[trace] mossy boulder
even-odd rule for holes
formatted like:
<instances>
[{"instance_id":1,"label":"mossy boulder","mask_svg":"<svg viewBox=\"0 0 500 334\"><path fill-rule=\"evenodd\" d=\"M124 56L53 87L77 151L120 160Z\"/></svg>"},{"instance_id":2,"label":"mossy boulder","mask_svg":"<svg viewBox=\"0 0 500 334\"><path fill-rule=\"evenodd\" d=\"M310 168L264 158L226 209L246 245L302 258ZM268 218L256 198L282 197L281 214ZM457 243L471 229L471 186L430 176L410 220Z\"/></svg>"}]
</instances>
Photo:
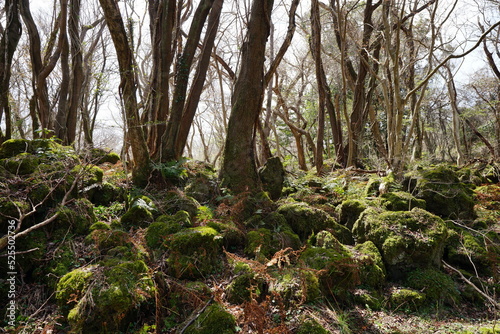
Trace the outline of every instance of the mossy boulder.
<instances>
[{"instance_id":1,"label":"mossy boulder","mask_svg":"<svg viewBox=\"0 0 500 334\"><path fill-rule=\"evenodd\" d=\"M186 195L193 198L200 203L208 203L217 197L218 185L218 177L213 167L204 163L198 163L194 165L192 164L188 164L188 168L190 176L184 189Z\"/></svg>"},{"instance_id":2,"label":"mossy boulder","mask_svg":"<svg viewBox=\"0 0 500 334\"><path fill-rule=\"evenodd\" d=\"M258 173L260 180L261 180L263 189L269 193L271 199L276 200L281 197L282 190L285 178L285 171L282 163L279 157L271 157L266 162L263 167L259 168Z\"/></svg>"},{"instance_id":3,"label":"mossy boulder","mask_svg":"<svg viewBox=\"0 0 500 334\"><path fill-rule=\"evenodd\" d=\"M251 301L251 299L259 299L264 292L265 279L258 274L253 272L245 272L235 277L227 287L226 291L227 299L230 303L235 304L240 304Z\"/></svg>"},{"instance_id":4,"label":"mossy boulder","mask_svg":"<svg viewBox=\"0 0 500 334\"><path fill-rule=\"evenodd\" d=\"M317 275L309 270L304 270L291 267L277 271L274 271L269 274L274 278L270 281L269 292L278 294L287 308L305 303L311 303L317 300L321 296L320 283Z\"/></svg>"},{"instance_id":5,"label":"mossy boulder","mask_svg":"<svg viewBox=\"0 0 500 334\"><path fill-rule=\"evenodd\" d=\"M357 266L354 258L351 252L338 241L334 246L329 248L319 247L309 247L301 253L299 259L305 266L318 271L318 276L322 292L328 295L334 293L340 292L344 293L346 288L351 288L359 283L359 275Z\"/></svg>"},{"instance_id":6,"label":"mossy boulder","mask_svg":"<svg viewBox=\"0 0 500 334\"><path fill-rule=\"evenodd\" d=\"M405 273L416 268L440 266L445 244L448 234L448 230L444 221L439 217L419 208L415 208L410 211L383 211L379 209L370 208L364 211L353 227L353 233L357 238L358 244L367 241L372 241L380 251L389 276L393 278L403 277Z\"/></svg>"},{"instance_id":7,"label":"mossy boulder","mask_svg":"<svg viewBox=\"0 0 500 334\"><path fill-rule=\"evenodd\" d=\"M355 256L357 260L359 268L361 284L373 288L381 288L385 282L386 278L386 272L382 257L378 249L373 242L367 240L366 242L356 245L355 250Z\"/></svg>"},{"instance_id":8,"label":"mossy boulder","mask_svg":"<svg viewBox=\"0 0 500 334\"><path fill-rule=\"evenodd\" d=\"M423 209L427 208L426 207L426 202L422 199L418 199L409 193L402 191L397 191L395 192L390 192L380 195L383 201L382 203L385 208L390 211L409 211L415 207Z\"/></svg>"},{"instance_id":9,"label":"mossy boulder","mask_svg":"<svg viewBox=\"0 0 500 334\"><path fill-rule=\"evenodd\" d=\"M405 180L406 187L416 198L425 200L427 210L443 218L470 220L475 218L473 194L471 186L461 182L460 181L455 170L449 166L441 165L434 168L414 171L406 175Z\"/></svg>"},{"instance_id":10,"label":"mossy boulder","mask_svg":"<svg viewBox=\"0 0 500 334\"><path fill-rule=\"evenodd\" d=\"M0 147L0 159L13 157L19 154L24 153L28 153L32 151L31 141L24 139L10 139L5 141L4 141Z\"/></svg>"},{"instance_id":11,"label":"mossy boulder","mask_svg":"<svg viewBox=\"0 0 500 334\"><path fill-rule=\"evenodd\" d=\"M467 230L459 228L450 231L450 236L447 242L445 254L446 261L453 265L458 266L467 270L476 270L482 274L487 275L492 275L495 265L495 258L497 261L500 257L500 249L498 246L498 236L492 236L490 237L481 233L473 233Z\"/></svg>"},{"instance_id":12,"label":"mossy boulder","mask_svg":"<svg viewBox=\"0 0 500 334\"><path fill-rule=\"evenodd\" d=\"M288 248L296 249L300 248L301 243L299 237L294 233L289 230L272 232L271 230L265 228L261 228L256 230L250 231L247 234L247 240L245 248L245 253L249 256L254 257L260 261L264 261L280 250Z\"/></svg>"},{"instance_id":13,"label":"mossy boulder","mask_svg":"<svg viewBox=\"0 0 500 334\"><path fill-rule=\"evenodd\" d=\"M313 234L323 230L330 230L340 242L347 244L353 244L353 240L350 230L336 222L334 218L329 215L324 211L320 209L313 208L302 202L297 203L288 203L280 206L277 211L284 216L288 224L301 240L305 240Z\"/></svg>"},{"instance_id":14,"label":"mossy boulder","mask_svg":"<svg viewBox=\"0 0 500 334\"><path fill-rule=\"evenodd\" d=\"M365 201L354 199L349 199L344 201L338 206L336 210L339 216L339 223L345 226L350 230L351 230L355 222L359 217L362 212L368 207Z\"/></svg>"},{"instance_id":15,"label":"mossy boulder","mask_svg":"<svg viewBox=\"0 0 500 334\"><path fill-rule=\"evenodd\" d=\"M180 231L184 228L191 227L192 225L189 215L186 211L181 210L174 215L163 215L157 218L157 220L148 226L145 237L148 247L153 250L158 249L166 249L165 241L169 235L176 233Z\"/></svg>"},{"instance_id":16,"label":"mossy boulder","mask_svg":"<svg viewBox=\"0 0 500 334\"><path fill-rule=\"evenodd\" d=\"M159 198L157 202L160 210L161 211L172 215L182 210L188 212L190 217L193 219L195 218L198 212L200 205L198 201L180 191L174 190L173 191L169 191L164 194L161 194L161 198Z\"/></svg>"},{"instance_id":17,"label":"mossy boulder","mask_svg":"<svg viewBox=\"0 0 500 334\"><path fill-rule=\"evenodd\" d=\"M300 324L300 325L297 331L297 334L326 334L331 333L327 330L316 321L314 320L307 320Z\"/></svg>"},{"instance_id":18,"label":"mossy boulder","mask_svg":"<svg viewBox=\"0 0 500 334\"><path fill-rule=\"evenodd\" d=\"M92 163L97 165L105 163L115 164L120 160L120 156L110 150L107 150L99 148L92 148L88 153L88 158Z\"/></svg>"},{"instance_id":19,"label":"mossy boulder","mask_svg":"<svg viewBox=\"0 0 500 334\"><path fill-rule=\"evenodd\" d=\"M28 153L21 153L13 157L9 158L3 160L3 164L6 170L13 174L18 175L25 175L34 173L38 167L41 161L39 157L35 155Z\"/></svg>"},{"instance_id":20,"label":"mossy boulder","mask_svg":"<svg viewBox=\"0 0 500 334\"><path fill-rule=\"evenodd\" d=\"M110 250L117 247L124 246L131 246L130 241L130 237L128 233L120 230L102 229L95 229L85 238L86 244L94 244L101 254L106 254Z\"/></svg>"},{"instance_id":21,"label":"mossy boulder","mask_svg":"<svg viewBox=\"0 0 500 334\"><path fill-rule=\"evenodd\" d=\"M89 229L97 220L93 210L93 206L91 202L86 199L78 199L67 205L57 210L58 215L56 219L48 228L52 230L53 232L65 234L69 230L78 235L86 235L89 231Z\"/></svg>"},{"instance_id":22,"label":"mossy boulder","mask_svg":"<svg viewBox=\"0 0 500 334\"><path fill-rule=\"evenodd\" d=\"M105 266L97 266L81 269L77 269L63 276L58 284L56 297L71 327L72 332L81 333L98 333L119 332L134 316L132 311L140 309L140 305L154 297L154 283L147 266L143 261L126 261L109 267Z\"/></svg>"},{"instance_id":23,"label":"mossy boulder","mask_svg":"<svg viewBox=\"0 0 500 334\"><path fill-rule=\"evenodd\" d=\"M222 245L222 238L214 228L206 227L196 227L184 229L176 233L169 236L166 244L170 254L167 260L168 268L170 274L178 278L194 279L208 276L217 272L222 266L220 256Z\"/></svg>"},{"instance_id":24,"label":"mossy boulder","mask_svg":"<svg viewBox=\"0 0 500 334\"><path fill-rule=\"evenodd\" d=\"M206 308L194 322L188 327L186 329L183 333L190 334L228 334L237 333L236 328L236 322L233 316L229 313L218 303L214 303Z\"/></svg>"},{"instance_id":25,"label":"mossy boulder","mask_svg":"<svg viewBox=\"0 0 500 334\"><path fill-rule=\"evenodd\" d=\"M126 228L135 227L147 227L154 219L153 212L156 212L157 210L152 200L145 196L138 196L132 200L129 208L125 214L121 217L121 221L122 225Z\"/></svg>"},{"instance_id":26,"label":"mossy boulder","mask_svg":"<svg viewBox=\"0 0 500 334\"><path fill-rule=\"evenodd\" d=\"M406 310L411 311L418 311L421 307L425 305L426 299L426 294L417 290L405 288L393 288L390 293L389 304L392 309Z\"/></svg>"},{"instance_id":27,"label":"mossy boulder","mask_svg":"<svg viewBox=\"0 0 500 334\"><path fill-rule=\"evenodd\" d=\"M223 245L226 250L230 251L234 251L243 248L245 245L247 237L245 233L233 222L229 221L225 221L211 220L206 223L206 226L210 227L216 230L222 237Z\"/></svg>"},{"instance_id":28,"label":"mossy boulder","mask_svg":"<svg viewBox=\"0 0 500 334\"><path fill-rule=\"evenodd\" d=\"M455 283L451 277L438 270L430 268L425 269L418 269L408 274L405 284L409 287L419 291L424 291L426 296L426 300L431 302L440 304L445 303L451 305L455 305L459 299L459 291Z\"/></svg>"},{"instance_id":29,"label":"mossy boulder","mask_svg":"<svg viewBox=\"0 0 500 334\"><path fill-rule=\"evenodd\" d=\"M125 191L121 188L116 186L111 183L107 182L103 182L97 185L94 189L91 199L92 203L97 205L108 206L114 202L122 202L125 198Z\"/></svg>"}]
</instances>

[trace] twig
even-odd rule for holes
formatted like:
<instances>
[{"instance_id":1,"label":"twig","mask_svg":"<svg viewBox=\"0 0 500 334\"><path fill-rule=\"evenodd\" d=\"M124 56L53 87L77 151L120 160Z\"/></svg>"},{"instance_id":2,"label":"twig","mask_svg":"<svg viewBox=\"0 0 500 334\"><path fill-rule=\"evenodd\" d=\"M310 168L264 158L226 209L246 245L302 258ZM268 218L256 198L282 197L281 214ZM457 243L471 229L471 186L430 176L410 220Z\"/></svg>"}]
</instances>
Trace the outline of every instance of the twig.
<instances>
[{"instance_id":1,"label":"twig","mask_svg":"<svg viewBox=\"0 0 500 334\"><path fill-rule=\"evenodd\" d=\"M179 334L183 334L190 325L201 315L210 304L213 301L214 297L211 297L208 301L195 315L195 316L190 319L190 320L179 333Z\"/></svg>"},{"instance_id":2,"label":"twig","mask_svg":"<svg viewBox=\"0 0 500 334\"><path fill-rule=\"evenodd\" d=\"M23 251L20 251L13 254L6 254L8 253L0 255L0 257L6 257L10 255L10 256L15 255L19 255L28 253L33 252L39 250L38 246L37 248L35 248Z\"/></svg>"},{"instance_id":3,"label":"twig","mask_svg":"<svg viewBox=\"0 0 500 334\"><path fill-rule=\"evenodd\" d=\"M443 260L442 261L442 262L446 268L448 268L454 271L459 274L459 275L465 282L471 286L480 294L492 304L495 308L500 309L500 304L493 299L480 289L472 282L468 279L457 269L448 264Z\"/></svg>"}]
</instances>

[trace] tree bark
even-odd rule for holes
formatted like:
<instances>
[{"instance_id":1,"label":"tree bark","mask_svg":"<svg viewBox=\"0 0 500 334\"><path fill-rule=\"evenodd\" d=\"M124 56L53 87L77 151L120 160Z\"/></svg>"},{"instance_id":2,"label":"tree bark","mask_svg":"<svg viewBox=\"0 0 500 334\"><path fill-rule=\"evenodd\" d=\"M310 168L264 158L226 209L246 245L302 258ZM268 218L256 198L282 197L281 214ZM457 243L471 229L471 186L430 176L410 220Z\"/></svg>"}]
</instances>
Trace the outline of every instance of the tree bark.
<instances>
[{"instance_id":1,"label":"tree bark","mask_svg":"<svg viewBox=\"0 0 500 334\"><path fill-rule=\"evenodd\" d=\"M224 158L220 175L223 185L232 189L236 193L261 191L261 184L257 172L254 154L254 138L255 128L262 106L265 85L264 78L264 67L266 42L270 32L270 22L273 0L254 0L252 6L246 39L242 46L240 71L236 80L231 103L232 107L229 119L224 154Z\"/></svg>"},{"instance_id":2,"label":"tree bark","mask_svg":"<svg viewBox=\"0 0 500 334\"><path fill-rule=\"evenodd\" d=\"M140 123L137 103L136 90L137 85L135 80L134 71L133 51L130 46L122 17L117 3L113 0L99 0L104 13L105 19L115 47L118 60L121 80L119 89L123 103L127 129L127 135L132 151L134 162L132 173L134 183L139 186L144 186L147 182L151 171L149 155L142 127Z\"/></svg>"},{"instance_id":3,"label":"tree bark","mask_svg":"<svg viewBox=\"0 0 500 334\"><path fill-rule=\"evenodd\" d=\"M0 42L0 123L4 113L5 115L6 131L5 135L0 131L0 144L5 140L10 139L12 134L12 119L9 101L9 85L10 81L13 56L16 49L22 33L21 23L19 17L19 0L5 0L5 7L7 19L6 26L3 32Z\"/></svg>"}]
</instances>

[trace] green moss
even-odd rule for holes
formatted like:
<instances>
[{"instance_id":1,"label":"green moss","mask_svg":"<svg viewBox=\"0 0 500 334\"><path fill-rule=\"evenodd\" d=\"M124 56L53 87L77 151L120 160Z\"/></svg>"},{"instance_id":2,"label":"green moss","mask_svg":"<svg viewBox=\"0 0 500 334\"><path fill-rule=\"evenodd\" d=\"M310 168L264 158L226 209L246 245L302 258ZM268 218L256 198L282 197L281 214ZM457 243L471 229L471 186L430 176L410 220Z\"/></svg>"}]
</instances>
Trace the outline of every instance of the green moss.
<instances>
[{"instance_id":1,"label":"green moss","mask_svg":"<svg viewBox=\"0 0 500 334\"><path fill-rule=\"evenodd\" d=\"M121 217L121 221L122 225L126 228L135 227L145 227L149 225L154 219L153 213L156 209L153 203L150 199L145 196L135 198L126 213Z\"/></svg>"},{"instance_id":2,"label":"green moss","mask_svg":"<svg viewBox=\"0 0 500 334\"><path fill-rule=\"evenodd\" d=\"M382 309L383 303L383 299L380 293L376 291L372 290L361 289L357 289L354 293L354 299L356 303L369 309L377 311Z\"/></svg>"},{"instance_id":3,"label":"green moss","mask_svg":"<svg viewBox=\"0 0 500 334\"><path fill-rule=\"evenodd\" d=\"M494 273L492 271L495 266L495 258L498 258L499 254L498 247L493 247L493 245L486 247L491 241L486 242L484 235L480 234L473 234L467 230L458 228L451 230L446 247L446 259L450 264L455 265L468 270L478 270L481 274L490 275ZM497 236L493 236L491 240L495 240Z\"/></svg>"},{"instance_id":4,"label":"green moss","mask_svg":"<svg viewBox=\"0 0 500 334\"><path fill-rule=\"evenodd\" d=\"M265 280L257 274L251 273L244 273L234 278L228 286L226 292L228 301L233 304L241 304L250 301L252 296L255 299L260 297L264 290Z\"/></svg>"},{"instance_id":5,"label":"green moss","mask_svg":"<svg viewBox=\"0 0 500 334\"><path fill-rule=\"evenodd\" d=\"M259 260L262 260L270 256L272 251L271 244L272 239L270 230L263 228L253 231L247 232L247 240L245 248L245 252L247 256L254 257Z\"/></svg>"},{"instance_id":6,"label":"green moss","mask_svg":"<svg viewBox=\"0 0 500 334\"><path fill-rule=\"evenodd\" d=\"M258 173L259 177L262 182L262 186L265 191L269 193L270 197L274 200L278 200L281 196L283 185L285 178L285 171L283 166L279 157L273 157L269 158L263 167L259 168Z\"/></svg>"},{"instance_id":7,"label":"green moss","mask_svg":"<svg viewBox=\"0 0 500 334\"><path fill-rule=\"evenodd\" d=\"M30 152L32 148L29 140L21 139L11 139L4 141L0 147L0 159L13 157L21 153Z\"/></svg>"},{"instance_id":8,"label":"green moss","mask_svg":"<svg viewBox=\"0 0 500 334\"><path fill-rule=\"evenodd\" d=\"M272 278L269 288L269 292L278 294L281 298L286 308L290 308L294 305L299 305L316 301L321 295L319 278L314 273L309 270L306 270L291 267L270 272Z\"/></svg>"},{"instance_id":9,"label":"green moss","mask_svg":"<svg viewBox=\"0 0 500 334\"><path fill-rule=\"evenodd\" d=\"M340 244L333 248L309 247L301 254L299 259L308 267L319 271L319 279L323 292L328 294L338 290L352 287L359 283L359 273L354 259L349 250Z\"/></svg>"},{"instance_id":10,"label":"green moss","mask_svg":"<svg viewBox=\"0 0 500 334\"><path fill-rule=\"evenodd\" d=\"M246 242L246 236L244 232L238 228L236 224L232 222L224 222L212 220L207 222L206 226L210 227L214 229L222 235L223 241L223 246L229 251L234 251L240 249L244 247Z\"/></svg>"},{"instance_id":11,"label":"green moss","mask_svg":"<svg viewBox=\"0 0 500 334\"><path fill-rule=\"evenodd\" d=\"M346 227L339 224L330 216L322 210L310 207L305 203L289 203L283 205L278 208L278 212L284 216L288 224L292 229L302 240L306 240L310 235L326 229L330 229L338 240L349 245L353 243L351 232Z\"/></svg>"},{"instance_id":12,"label":"green moss","mask_svg":"<svg viewBox=\"0 0 500 334\"><path fill-rule=\"evenodd\" d=\"M147 246L152 249L164 249L167 247L164 243L168 235L176 233L182 230L182 226L177 222L169 220L167 221L158 221L154 222L147 228L145 237Z\"/></svg>"},{"instance_id":13,"label":"green moss","mask_svg":"<svg viewBox=\"0 0 500 334\"><path fill-rule=\"evenodd\" d=\"M89 231L91 232L95 230L109 230L111 229L109 225L103 222L97 222L90 226Z\"/></svg>"},{"instance_id":14,"label":"green moss","mask_svg":"<svg viewBox=\"0 0 500 334\"><path fill-rule=\"evenodd\" d=\"M63 207L58 210L59 214L53 225L56 230L60 229L66 231L70 228L76 235L84 235L88 233L90 226L96 222L96 218L93 209L92 203L85 199L78 199L67 206Z\"/></svg>"},{"instance_id":15,"label":"green moss","mask_svg":"<svg viewBox=\"0 0 500 334\"><path fill-rule=\"evenodd\" d=\"M206 227L196 227L192 228L188 228L169 236L166 245L170 251L170 255L167 260L169 267L169 272L173 275L179 278L197 278L212 274L221 268L222 263L219 257L222 242L221 237L214 228Z\"/></svg>"},{"instance_id":16,"label":"green moss","mask_svg":"<svg viewBox=\"0 0 500 334\"><path fill-rule=\"evenodd\" d=\"M380 195L384 200L383 204L387 210L392 211L409 211L415 207L419 208L424 209L426 208L426 204L425 200L416 198L409 193L401 191L391 192Z\"/></svg>"},{"instance_id":17,"label":"green moss","mask_svg":"<svg viewBox=\"0 0 500 334\"><path fill-rule=\"evenodd\" d=\"M200 205L193 197L187 196L183 193L179 191L170 191L162 195L158 202L161 211L171 215L173 215L182 210L188 212L191 219L195 218L198 212L198 208Z\"/></svg>"},{"instance_id":18,"label":"green moss","mask_svg":"<svg viewBox=\"0 0 500 334\"><path fill-rule=\"evenodd\" d=\"M454 282L451 277L435 269L419 269L409 273L409 274L405 284L414 289L425 292L427 300L440 303L446 303L451 305L455 305L459 298L459 292Z\"/></svg>"},{"instance_id":19,"label":"green moss","mask_svg":"<svg viewBox=\"0 0 500 334\"><path fill-rule=\"evenodd\" d=\"M94 148L90 150L90 161L98 165L100 164L107 163L115 164L120 160L120 156L114 152L110 152L106 150L98 148Z\"/></svg>"},{"instance_id":20,"label":"green moss","mask_svg":"<svg viewBox=\"0 0 500 334\"><path fill-rule=\"evenodd\" d=\"M352 199L343 202L337 207L337 211L339 214L339 223L345 226L351 230L355 222L359 217L359 216L367 207L366 203L363 201Z\"/></svg>"},{"instance_id":21,"label":"green moss","mask_svg":"<svg viewBox=\"0 0 500 334\"><path fill-rule=\"evenodd\" d=\"M196 318L195 322L186 329L185 332L187 334L227 334L236 333L236 323L234 317L223 309L223 308L220 304L216 303L208 306L200 316Z\"/></svg>"},{"instance_id":22,"label":"green moss","mask_svg":"<svg viewBox=\"0 0 500 334\"><path fill-rule=\"evenodd\" d=\"M465 219L467 220L475 218L473 194L470 186L460 182L456 172L452 167L441 165L431 169L421 170L410 173L406 176L407 189L418 198L426 201L426 209L431 212L444 218L459 219Z\"/></svg>"},{"instance_id":23,"label":"green moss","mask_svg":"<svg viewBox=\"0 0 500 334\"><path fill-rule=\"evenodd\" d=\"M34 173L40 164L40 160L38 156L27 153L22 153L13 157L3 160L4 165L7 171L13 174L18 175L25 175Z\"/></svg>"},{"instance_id":24,"label":"green moss","mask_svg":"<svg viewBox=\"0 0 500 334\"><path fill-rule=\"evenodd\" d=\"M426 300L426 296L425 293L410 289L406 289L396 289L391 292L390 299L389 301L392 308L397 309L415 311L419 310L424 304Z\"/></svg>"},{"instance_id":25,"label":"green moss","mask_svg":"<svg viewBox=\"0 0 500 334\"><path fill-rule=\"evenodd\" d=\"M138 310L141 304L147 301L154 296L154 283L149 273L149 269L143 261L128 261L115 263L111 267L101 266L96 266L91 269L78 269L71 272L62 277L58 284L58 291L56 297L63 309L67 308L68 318L72 332L106 333L111 332L119 332L123 325L127 322L127 318L133 310ZM68 299L73 302L67 304Z\"/></svg>"},{"instance_id":26,"label":"green moss","mask_svg":"<svg viewBox=\"0 0 500 334\"><path fill-rule=\"evenodd\" d=\"M91 202L97 205L107 206L114 202L118 202L123 201L124 197L124 190L108 182L103 182L95 187L95 191L92 193Z\"/></svg>"},{"instance_id":27,"label":"green moss","mask_svg":"<svg viewBox=\"0 0 500 334\"><path fill-rule=\"evenodd\" d=\"M59 281L57 285L56 298L63 311L67 314L71 308L75 305L77 300L82 297L86 289L93 274L94 266L76 269L64 275Z\"/></svg>"},{"instance_id":28,"label":"green moss","mask_svg":"<svg viewBox=\"0 0 500 334\"><path fill-rule=\"evenodd\" d=\"M94 243L98 250L104 253L109 250L115 247L120 246L124 246L129 245L130 241L130 237L126 232L118 230L102 229L96 229L91 232L85 239L87 243Z\"/></svg>"},{"instance_id":29,"label":"green moss","mask_svg":"<svg viewBox=\"0 0 500 334\"><path fill-rule=\"evenodd\" d=\"M367 241L364 243L356 245L355 250L359 253L356 257L357 259L360 272L360 276L361 284L374 288L378 288L382 287L385 282L386 276L385 266L382 259L380 252L373 242Z\"/></svg>"},{"instance_id":30,"label":"green moss","mask_svg":"<svg viewBox=\"0 0 500 334\"><path fill-rule=\"evenodd\" d=\"M369 208L363 212L353 228L353 232L356 236L358 242L372 241L381 252L388 274L395 279L416 268L433 266L437 268L440 266L448 231L446 224L442 219L420 208L415 208L411 211L385 211Z\"/></svg>"},{"instance_id":31,"label":"green moss","mask_svg":"<svg viewBox=\"0 0 500 334\"><path fill-rule=\"evenodd\" d=\"M297 334L326 334L331 333L328 331L316 321L314 320L307 320L300 325L297 331Z\"/></svg>"}]
</instances>

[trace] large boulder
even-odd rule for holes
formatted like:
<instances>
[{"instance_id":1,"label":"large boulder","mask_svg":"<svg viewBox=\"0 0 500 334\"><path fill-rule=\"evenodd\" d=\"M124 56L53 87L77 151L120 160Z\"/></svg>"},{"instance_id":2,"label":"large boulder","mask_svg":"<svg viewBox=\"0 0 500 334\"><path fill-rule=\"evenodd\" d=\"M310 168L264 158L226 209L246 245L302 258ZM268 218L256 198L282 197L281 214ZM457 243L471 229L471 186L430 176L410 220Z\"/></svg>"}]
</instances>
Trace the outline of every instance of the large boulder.
<instances>
[{"instance_id":1,"label":"large boulder","mask_svg":"<svg viewBox=\"0 0 500 334\"><path fill-rule=\"evenodd\" d=\"M470 185L460 182L459 178L455 170L449 166L441 165L431 169L419 170L407 174L405 180L405 188L417 198L425 200L426 204L426 210L439 216L445 218L468 220L472 220L475 218L473 192Z\"/></svg>"},{"instance_id":2,"label":"large boulder","mask_svg":"<svg viewBox=\"0 0 500 334\"><path fill-rule=\"evenodd\" d=\"M439 217L419 208L415 208L410 211L386 211L370 208L364 211L353 227L353 232L359 244L371 240L380 251L389 276L393 278L401 278L409 271L416 268L439 267L442 259L445 244L448 234L446 223Z\"/></svg>"},{"instance_id":3,"label":"large boulder","mask_svg":"<svg viewBox=\"0 0 500 334\"><path fill-rule=\"evenodd\" d=\"M339 241L345 244L353 244L353 241L351 233L348 228L336 222L334 218L329 215L323 210L311 207L307 204L302 202L296 203L288 203L283 205L278 208L278 213L284 216L288 224L297 235L303 240L305 240L313 234L325 230L330 230Z\"/></svg>"}]
</instances>

